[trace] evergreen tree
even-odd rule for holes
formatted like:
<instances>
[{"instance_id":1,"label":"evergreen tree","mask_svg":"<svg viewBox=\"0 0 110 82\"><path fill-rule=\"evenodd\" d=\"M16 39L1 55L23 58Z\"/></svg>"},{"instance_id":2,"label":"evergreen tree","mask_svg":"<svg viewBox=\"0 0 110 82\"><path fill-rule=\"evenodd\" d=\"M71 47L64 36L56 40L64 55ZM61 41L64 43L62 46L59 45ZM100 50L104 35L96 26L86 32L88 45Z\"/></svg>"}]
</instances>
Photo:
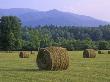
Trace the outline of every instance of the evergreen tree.
<instances>
[{"instance_id":1,"label":"evergreen tree","mask_svg":"<svg viewBox=\"0 0 110 82\"><path fill-rule=\"evenodd\" d=\"M1 16L0 23L0 42L1 44L0 45L2 50L15 50L20 49L20 39L21 41L20 36L21 22L17 17L13 16L3 16L2 18Z\"/></svg>"}]
</instances>

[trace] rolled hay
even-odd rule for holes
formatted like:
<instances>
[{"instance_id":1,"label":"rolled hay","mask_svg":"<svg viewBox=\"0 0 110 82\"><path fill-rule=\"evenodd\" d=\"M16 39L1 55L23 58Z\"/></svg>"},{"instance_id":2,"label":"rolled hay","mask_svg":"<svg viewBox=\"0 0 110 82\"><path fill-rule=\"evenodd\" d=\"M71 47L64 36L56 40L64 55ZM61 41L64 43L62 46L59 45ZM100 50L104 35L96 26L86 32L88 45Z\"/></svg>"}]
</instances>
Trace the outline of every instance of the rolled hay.
<instances>
[{"instance_id":1,"label":"rolled hay","mask_svg":"<svg viewBox=\"0 0 110 82\"><path fill-rule=\"evenodd\" d=\"M93 49L85 49L83 52L83 58L95 58L96 56L96 51Z\"/></svg>"},{"instance_id":2,"label":"rolled hay","mask_svg":"<svg viewBox=\"0 0 110 82\"><path fill-rule=\"evenodd\" d=\"M29 58L29 54L27 52L23 51L22 50L19 54L19 57L22 58Z\"/></svg>"},{"instance_id":3,"label":"rolled hay","mask_svg":"<svg viewBox=\"0 0 110 82\"><path fill-rule=\"evenodd\" d=\"M69 64L69 58L67 50L65 48L57 47L49 47L45 48L41 48L38 53L36 61L38 66L40 70L54 70L52 71L57 70L66 70L68 68Z\"/></svg>"},{"instance_id":4,"label":"rolled hay","mask_svg":"<svg viewBox=\"0 0 110 82\"><path fill-rule=\"evenodd\" d=\"M104 52L100 51L98 51L98 54L104 54Z\"/></svg>"},{"instance_id":5,"label":"rolled hay","mask_svg":"<svg viewBox=\"0 0 110 82\"><path fill-rule=\"evenodd\" d=\"M108 54L108 51L106 50L100 50L99 49L98 54Z\"/></svg>"},{"instance_id":6,"label":"rolled hay","mask_svg":"<svg viewBox=\"0 0 110 82\"><path fill-rule=\"evenodd\" d=\"M110 51L108 51L108 54L110 54Z\"/></svg>"}]
</instances>

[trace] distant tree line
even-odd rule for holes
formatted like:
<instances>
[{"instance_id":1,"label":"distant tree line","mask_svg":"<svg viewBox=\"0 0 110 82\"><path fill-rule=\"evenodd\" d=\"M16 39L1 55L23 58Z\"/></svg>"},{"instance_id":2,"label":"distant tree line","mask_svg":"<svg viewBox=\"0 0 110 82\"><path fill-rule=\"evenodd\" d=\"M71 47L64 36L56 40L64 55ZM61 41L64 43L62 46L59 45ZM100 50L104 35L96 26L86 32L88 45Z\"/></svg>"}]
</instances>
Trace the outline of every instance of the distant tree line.
<instances>
[{"instance_id":1,"label":"distant tree line","mask_svg":"<svg viewBox=\"0 0 110 82\"><path fill-rule=\"evenodd\" d=\"M22 26L21 23L20 19L14 16L2 16L0 20L0 50L39 50L37 49L42 48L50 46L59 46L67 48L69 50L81 50L89 48L100 49L110 49L110 25L101 26L97 27L86 27L68 26L58 26L52 25L38 26L34 27L28 26Z\"/></svg>"}]
</instances>

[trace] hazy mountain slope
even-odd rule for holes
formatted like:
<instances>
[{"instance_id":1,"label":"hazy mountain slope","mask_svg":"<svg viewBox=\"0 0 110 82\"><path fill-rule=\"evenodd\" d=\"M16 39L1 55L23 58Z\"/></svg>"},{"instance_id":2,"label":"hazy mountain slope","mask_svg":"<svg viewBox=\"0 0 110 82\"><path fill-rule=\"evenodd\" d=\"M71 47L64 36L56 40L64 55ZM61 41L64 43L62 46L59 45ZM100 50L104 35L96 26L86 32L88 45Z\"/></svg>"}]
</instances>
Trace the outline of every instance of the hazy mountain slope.
<instances>
[{"instance_id":1,"label":"hazy mountain slope","mask_svg":"<svg viewBox=\"0 0 110 82\"><path fill-rule=\"evenodd\" d=\"M24 26L25 25L29 25L33 26L40 25L46 25L44 24L51 25L49 24L58 25L68 25L83 26L95 26L108 24L108 22L103 21L95 19L91 17L87 16L74 14L74 13L63 12L53 9L55 10L52 10L45 12L35 10L22 8L14 8L12 9L0 9L0 16L9 16L7 15L18 16L22 21Z\"/></svg>"}]
</instances>

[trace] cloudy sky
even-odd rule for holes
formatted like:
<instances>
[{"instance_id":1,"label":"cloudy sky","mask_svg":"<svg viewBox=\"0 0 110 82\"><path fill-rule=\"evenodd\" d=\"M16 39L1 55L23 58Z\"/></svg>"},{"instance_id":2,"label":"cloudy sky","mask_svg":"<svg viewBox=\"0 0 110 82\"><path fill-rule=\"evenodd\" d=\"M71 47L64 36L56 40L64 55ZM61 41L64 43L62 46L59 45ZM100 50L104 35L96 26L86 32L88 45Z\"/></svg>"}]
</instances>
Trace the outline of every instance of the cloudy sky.
<instances>
[{"instance_id":1,"label":"cloudy sky","mask_svg":"<svg viewBox=\"0 0 110 82\"><path fill-rule=\"evenodd\" d=\"M42 11L46 11L54 9L58 9L58 10L70 12L78 14L90 16L100 19L108 21L110 21L110 0L0 0L0 8L4 9L9 8L27 8L36 9Z\"/></svg>"}]
</instances>

